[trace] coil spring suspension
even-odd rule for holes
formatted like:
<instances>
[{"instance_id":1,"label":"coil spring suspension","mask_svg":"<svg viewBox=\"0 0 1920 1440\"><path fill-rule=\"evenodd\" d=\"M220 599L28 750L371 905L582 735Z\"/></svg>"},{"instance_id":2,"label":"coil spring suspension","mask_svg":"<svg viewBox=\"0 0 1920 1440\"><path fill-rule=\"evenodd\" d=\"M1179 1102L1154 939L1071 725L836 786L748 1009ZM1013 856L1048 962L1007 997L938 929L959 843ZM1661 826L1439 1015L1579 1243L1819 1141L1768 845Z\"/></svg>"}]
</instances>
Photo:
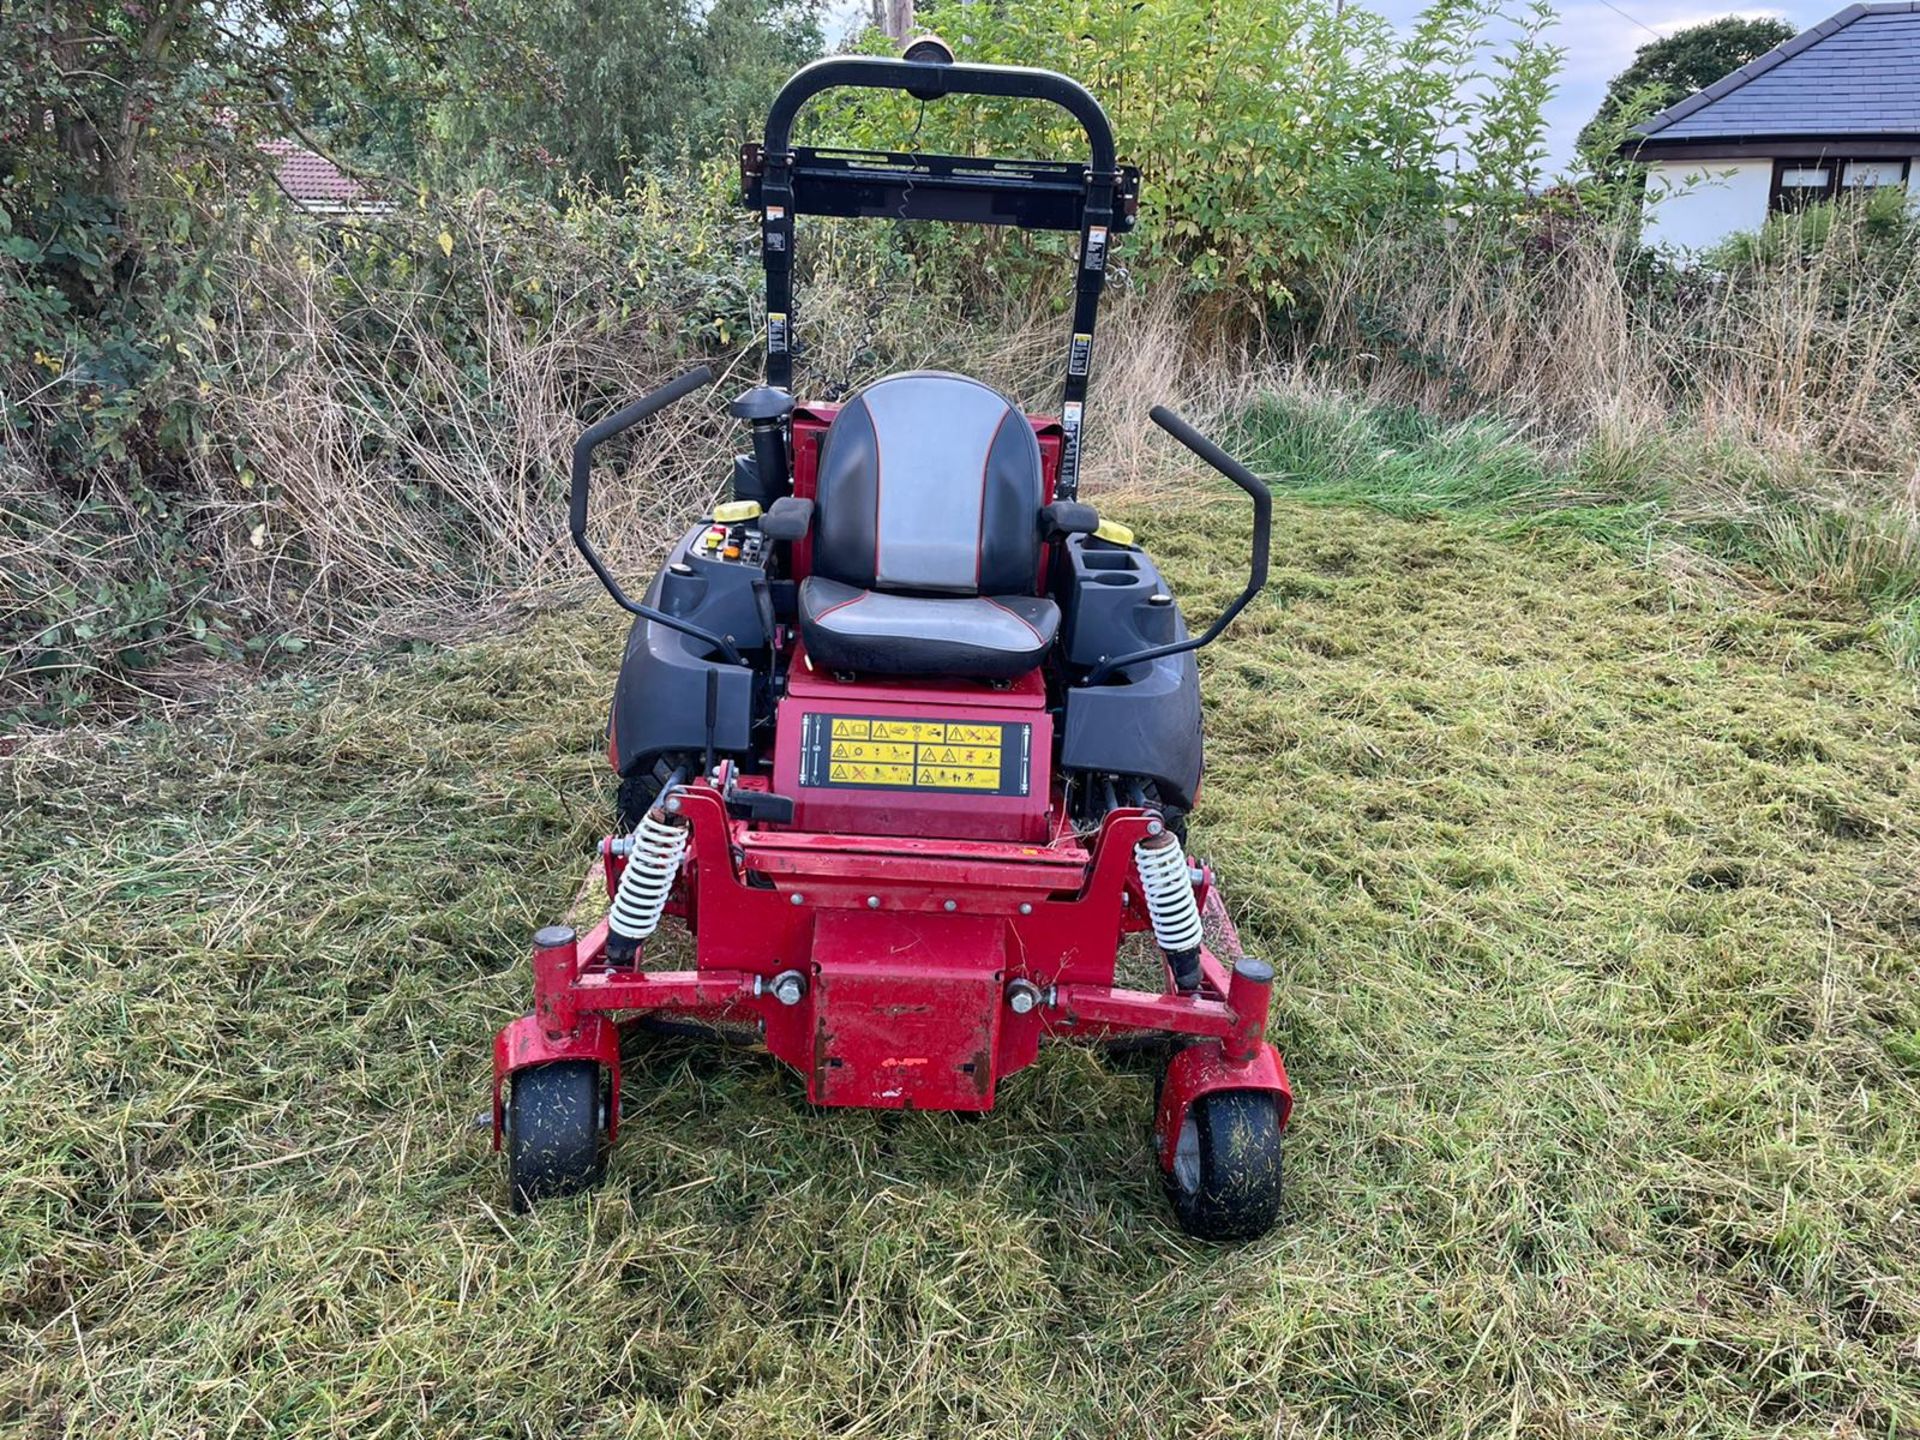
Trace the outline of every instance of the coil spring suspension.
<instances>
[{"instance_id":1,"label":"coil spring suspension","mask_svg":"<svg viewBox=\"0 0 1920 1440\"><path fill-rule=\"evenodd\" d=\"M640 943L656 932L687 849L689 834L685 820L651 808L631 835L626 864L608 914L609 957L622 963L630 962Z\"/></svg>"},{"instance_id":2,"label":"coil spring suspension","mask_svg":"<svg viewBox=\"0 0 1920 1440\"><path fill-rule=\"evenodd\" d=\"M1202 926L1186 857L1172 832L1164 830L1140 840L1133 853L1156 941L1164 953L1179 992L1190 993L1198 989L1200 977L1199 956L1202 938Z\"/></svg>"}]
</instances>

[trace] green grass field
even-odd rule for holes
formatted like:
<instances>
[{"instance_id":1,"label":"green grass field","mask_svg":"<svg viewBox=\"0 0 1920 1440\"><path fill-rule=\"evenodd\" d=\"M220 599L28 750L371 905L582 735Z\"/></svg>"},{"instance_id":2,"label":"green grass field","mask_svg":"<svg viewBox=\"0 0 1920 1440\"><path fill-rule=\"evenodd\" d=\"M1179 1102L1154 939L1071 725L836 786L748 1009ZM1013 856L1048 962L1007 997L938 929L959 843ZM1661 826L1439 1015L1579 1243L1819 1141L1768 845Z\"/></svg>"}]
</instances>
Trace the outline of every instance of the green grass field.
<instances>
[{"instance_id":1,"label":"green grass field","mask_svg":"<svg viewBox=\"0 0 1920 1440\"><path fill-rule=\"evenodd\" d=\"M489 642L330 678L281 679L170 727L60 736L1 762L0 1432L48 1435L954 1436L1896 1436L1920 1428L1920 734L1913 687L1859 627L1669 584L1564 528L1506 535L1477 523L1283 504L1272 592L1206 660L1211 771L1194 845L1218 864L1247 944L1281 971L1272 1028L1297 1085L1283 1228L1245 1248L1200 1248L1173 1229L1145 1150L1150 1069L1061 1046L1008 1084L987 1120L809 1110L797 1080L760 1055L634 1037L611 1181L589 1198L518 1219L473 1117L485 1102L491 1032L527 1004L526 935L569 909L611 798L599 733L621 629L598 602ZM1200 616L1232 591L1245 547L1238 509L1138 510L1132 517Z\"/></svg>"}]
</instances>

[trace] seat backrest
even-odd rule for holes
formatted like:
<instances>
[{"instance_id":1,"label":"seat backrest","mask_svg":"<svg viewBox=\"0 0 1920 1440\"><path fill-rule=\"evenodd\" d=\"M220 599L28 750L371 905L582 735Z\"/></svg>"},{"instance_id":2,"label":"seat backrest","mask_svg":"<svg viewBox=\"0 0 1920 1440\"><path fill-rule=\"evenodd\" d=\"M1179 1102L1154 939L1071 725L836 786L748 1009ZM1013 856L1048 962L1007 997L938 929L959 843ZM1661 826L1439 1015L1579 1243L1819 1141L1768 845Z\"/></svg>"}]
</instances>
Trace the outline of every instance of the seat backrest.
<instances>
[{"instance_id":1,"label":"seat backrest","mask_svg":"<svg viewBox=\"0 0 1920 1440\"><path fill-rule=\"evenodd\" d=\"M1038 513L1043 493L1041 453L1031 423L1010 400L978 381L945 372L907 372L873 382L846 403L827 430L818 475L813 570L824 577L865 588L955 594L1031 594L1036 582L1039 546Z\"/></svg>"}]
</instances>

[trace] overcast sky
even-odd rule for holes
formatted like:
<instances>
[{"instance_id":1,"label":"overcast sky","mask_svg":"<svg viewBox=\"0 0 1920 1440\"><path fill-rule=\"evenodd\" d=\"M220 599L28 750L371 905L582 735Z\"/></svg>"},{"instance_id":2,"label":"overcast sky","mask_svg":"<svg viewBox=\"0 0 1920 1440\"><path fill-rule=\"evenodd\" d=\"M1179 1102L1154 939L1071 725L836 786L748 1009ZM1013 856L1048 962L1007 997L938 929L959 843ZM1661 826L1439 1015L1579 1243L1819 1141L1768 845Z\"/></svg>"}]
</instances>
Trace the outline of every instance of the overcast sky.
<instances>
[{"instance_id":1,"label":"overcast sky","mask_svg":"<svg viewBox=\"0 0 1920 1440\"><path fill-rule=\"evenodd\" d=\"M1594 113L1611 77L1630 63L1638 46L1682 28L1729 14L1783 18L1801 30L1842 9L1848 0L1782 0L1781 4L1722 8L1692 0L1615 0L1613 7L1598 0L1560 0L1556 7L1561 18L1551 38L1567 50L1558 92L1546 111L1549 122L1549 171L1568 164L1578 130ZM868 8L858 0L831 0L828 27L829 44L836 43ZM1422 7L1422 0L1357 0L1399 25L1407 25Z\"/></svg>"}]
</instances>

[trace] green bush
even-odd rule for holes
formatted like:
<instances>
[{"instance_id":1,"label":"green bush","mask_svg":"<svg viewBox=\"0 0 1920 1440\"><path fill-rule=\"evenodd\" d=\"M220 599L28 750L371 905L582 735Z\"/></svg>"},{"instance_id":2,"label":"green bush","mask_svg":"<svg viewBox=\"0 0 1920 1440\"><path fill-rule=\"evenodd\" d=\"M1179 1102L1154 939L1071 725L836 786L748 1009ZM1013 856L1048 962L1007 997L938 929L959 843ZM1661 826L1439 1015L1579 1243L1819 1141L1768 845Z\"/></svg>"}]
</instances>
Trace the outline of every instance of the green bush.
<instances>
[{"instance_id":1,"label":"green bush","mask_svg":"<svg viewBox=\"0 0 1920 1440\"><path fill-rule=\"evenodd\" d=\"M165 659L272 655L413 595L475 593L525 579L548 548L569 444L581 416L623 401L672 366L736 352L752 335L752 226L699 178L639 177L624 196L575 193L560 207L497 196L414 199L386 216L327 226L242 195L191 213L188 244L146 242L143 286L88 288L91 228L34 221L32 232L9 229L0 259L0 437L0 714L69 719Z\"/></svg>"}]
</instances>

